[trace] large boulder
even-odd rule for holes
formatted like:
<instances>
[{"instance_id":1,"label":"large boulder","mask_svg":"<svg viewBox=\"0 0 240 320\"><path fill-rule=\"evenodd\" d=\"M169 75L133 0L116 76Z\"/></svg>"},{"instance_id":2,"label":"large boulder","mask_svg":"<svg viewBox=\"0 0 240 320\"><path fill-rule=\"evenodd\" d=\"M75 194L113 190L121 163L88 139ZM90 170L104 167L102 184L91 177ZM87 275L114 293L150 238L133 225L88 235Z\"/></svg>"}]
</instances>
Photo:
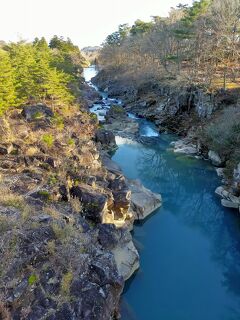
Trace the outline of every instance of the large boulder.
<instances>
[{"instance_id":1,"label":"large boulder","mask_svg":"<svg viewBox=\"0 0 240 320\"><path fill-rule=\"evenodd\" d=\"M122 106L116 105L118 106L112 106L107 113L105 119L106 119L106 123L104 124L104 128L107 130L111 131L116 134L120 135L129 136L135 135L138 133L139 129L139 125L135 120L131 119L127 116L127 113Z\"/></svg>"},{"instance_id":2,"label":"large boulder","mask_svg":"<svg viewBox=\"0 0 240 320\"><path fill-rule=\"evenodd\" d=\"M171 145L174 149L174 152L177 153L181 153L189 155L195 155L199 152L198 151L196 144L193 143L191 139L187 138L185 138L180 140L172 142L171 141Z\"/></svg>"},{"instance_id":3,"label":"large boulder","mask_svg":"<svg viewBox=\"0 0 240 320\"><path fill-rule=\"evenodd\" d=\"M110 131L103 129L99 129L96 131L95 138L96 142L100 142L104 147L111 148L116 148L116 143L114 134Z\"/></svg>"},{"instance_id":4,"label":"large boulder","mask_svg":"<svg viewBox=\"0 0 240 320\"><path fill-rule=\"evenodd\" d=\"M222 166L224 162L221 158L217 152L210 150L208 153L208 157L210 161L211 161L213 165L218 167Z\"/></svg>"},{"instance_id":5,"label":"large boulder","mask_svg":"<svg viewBox=\"0 0 240 320\"><path fill-rule=\"evenodd\" d=\"M160 194L158 194L154 193L143 186L140 181L134 180L128 180L128 186L131 191L131 207L135 215L135 219L138 220L142 220L144 219L150 214L162 205L162 199Z\"/></svg>"},{"instance_id":6,"label":"large boulder","mask_svg":"<svg viewBox=\"0 0 240 320\"><path fill-rule=\"evenodd\" d=\"M122 233L121 241L117 244L119 245L113 249L112 252L114 256L119 274L123 277L125 281L131 277L139 268L140 264L139 263L139 256L138 252L133 243L131 235L129 231L125 230Z\"/></svg>"},{"instance_id":7,"label":"large boulder","mask_svg":"<svg viewBox=\"0 0 240 320\"><path fill-rule=\"evenodd\" d=\"M127 229L123 228L118 228L113 224L103 224L99 226L98 239L99 242L105 250L110 250L113 254L116 264L118 272L123 278L125 281L130 278L133 274L139 267L139 256L138 252L133 243L131 233Z\"/></svg>"},{"instance_id":8,"label":"large boulder","mask_svg":"<svg viewBox=\"0 0 240 320\"><path fill-rule=\"evenodd\" d=\"M224 207L236 209L240 209L240 197L236 196L229 191L223 186L219 186L215 191L215 193L221 197L221 203Z\"/></svg>"},{"instance_id":9,"label":"large boulder","mask_svg":"<svg viewBox=\"0 0 240 320\"><path fill-rule=\"evenodd\" d=\"M236 209L240 208L239 207L239 203L236 203L229 200L223 199L221 201L222 206L229 208Z\"/></svg>"}]
</instances>

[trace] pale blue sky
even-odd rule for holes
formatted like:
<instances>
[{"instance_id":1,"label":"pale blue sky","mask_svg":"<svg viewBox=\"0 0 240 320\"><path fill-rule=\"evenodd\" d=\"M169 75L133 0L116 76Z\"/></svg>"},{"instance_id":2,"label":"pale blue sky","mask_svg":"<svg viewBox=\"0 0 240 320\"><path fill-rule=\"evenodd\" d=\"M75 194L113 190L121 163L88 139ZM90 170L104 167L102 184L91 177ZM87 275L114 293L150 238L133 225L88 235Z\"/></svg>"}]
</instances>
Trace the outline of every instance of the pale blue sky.
<instances>
[{"instance_id":1,"label":"pale blue sky","mask_svg":"<svg viewBox=\"0 0 240 320\"><path fill-rule=\"evenodd\" d=\"M60 0L1 0L0 36L0 40L11 41L15 41L21 38L31 40L35 37L45 36L48 39L55 34L70 38L81 47L89 45L97 45L101 44L108 34L116 30L119 24L124 23L132 24L137 19L149 20L152 15L166 16L168 14L170 7L175 6L181 2L185 4L191 4L193 0L120 0Z\"/></svg>"}]
</instances>

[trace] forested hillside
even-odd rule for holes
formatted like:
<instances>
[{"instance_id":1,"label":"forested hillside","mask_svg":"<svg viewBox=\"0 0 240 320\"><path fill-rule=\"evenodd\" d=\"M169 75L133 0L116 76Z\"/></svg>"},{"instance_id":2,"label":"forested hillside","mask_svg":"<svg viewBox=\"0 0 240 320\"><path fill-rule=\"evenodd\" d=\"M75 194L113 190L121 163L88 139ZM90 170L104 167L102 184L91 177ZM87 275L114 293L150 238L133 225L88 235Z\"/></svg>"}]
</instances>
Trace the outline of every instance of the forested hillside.
<instances>
[{"instance_id":1,"label":"forested hillside","mask_svg":"<svg viewBox=\"0 0 240 320\"><path fill-rule=\"evenodd\" d=\"M47 101L66 103L73 102L75 97L79 94L79 83L83 66L87 64L78 47L73 44L70 39L65 40L60 37L54 36L48 44L44 38L38 39L37 37L32 43L22 42L8 44L2 43L0 47L0 115L7 109L12 106L18 106L29 102L34 103L42 101Z\"/></svg>"},{"instance_id":2,"label":"forested hillside","mask_svg":"<svg viewBox=\"0 0 240 320\"><path fill-rule=\"evenodd\" d=\"M132 27L127 24L120 25L118 30L106 38L99 62L106 68L112 68L119 70L130 80L142 80L152 78L174 81L182 83L199 84L210 89L217 88L234 88L240 86L240 46L239 42L240 30L240 4L238 0L196 0L191 7L179 4L177 8L172 8L168 18L164 18L157 16L153 17L151 22L144 22L138 19Z\"/></svg>"}]
</instances>

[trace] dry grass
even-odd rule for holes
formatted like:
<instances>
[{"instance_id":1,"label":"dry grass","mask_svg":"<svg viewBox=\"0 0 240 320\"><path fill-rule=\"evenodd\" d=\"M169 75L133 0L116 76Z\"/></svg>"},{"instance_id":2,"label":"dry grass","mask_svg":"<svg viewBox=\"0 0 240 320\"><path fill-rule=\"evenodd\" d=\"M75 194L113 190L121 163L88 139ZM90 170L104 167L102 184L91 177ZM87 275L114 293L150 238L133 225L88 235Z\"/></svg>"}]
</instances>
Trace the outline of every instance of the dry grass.
<instances>
[{"instance_id":1,"label":"dry grass","mask_svg":"<svg viewBox=\"0 0 240 320\"><path fill-rule=\"evenodd\" d=\"M74 213L80 213L82 211L83 207L80 201L77 197L73 197L75 198L71 198L70 201L71 207Z\"/></svg>"},{"instance_id":2,"label":"dry grass","mask_svg":"<svg viewBox=\"0 0 240 320\"><path fill-rule=\"evenodd\" d=\"M11 127L8 120L4 117L1 117L0 126L0 134L1 142L7 142L5 143L11 142L15 140L15 137L12 132Z\"/></svg>"},{"instance_id":3,"label":"dry grass","mask_svg":"<svg viewBox=\"0 0 240 320\"><path fill-rule=\"evenodd\" d=\"M30 146L26 151L25 154L27 156L31 156L35 155L39 153L39 149L38 148L34 146Z\"/></svg>"},{"instance_id":4,"label":"dry grass","mask_svg":"<svg viewBox=\"0 0 240 320\"><path fill-rule=\"evenodd\" d=\"M60 217L60 212L53 206L46 206L44 209L45 213L49 215L54 219L58 220Z\"/></svg>"},{"instance_id":5,"label":"dry grass","mask_svg":"<svg viewBox=\"0 0 240 320\"><path fill-rule=\"evenodd\" d=\"M13 207L18 209L23 210L26 208L26 203L24 197L13 192L7 187L5 186L0 186L0 204L3 206Z\"/></svg>"},{"instance_id":6,"label":"dry grass","mask_svg":"<svg viewBox=\"0 0 240 320\"><path fill-rule=\"evenodd\" d=\"M239 78L234 82L233 82L229 80L229 82L227 79L226 84L226 89L236 89L240 88L240 78ZM220 89L224 87L224 80L219 78L217 78L212 81L212 87L217 88L215 89Z\"/></svg>"},{"instance_id":7,"label":"dry grass","mask_svg":"<svg viewBox=\"0 0 240 320\"><path fill-rule=\"evenodd\" d=\"M14 227L14 221L10 218L7 216L0 216L0 233L1 235L6 232L10 230Z\"/></svg>"},{"instance_id":8,"label":"dry grass","mask_svg":"<svg viewBox=\"0 0 240 320\"><path fill-rule=\"evenodd\" d=\"M50 255L54 256L54 255L56 252L56 247L55 240L51 240L53 241L49 241L47 244L48 251Z\"/></svg>"}]
</instances>

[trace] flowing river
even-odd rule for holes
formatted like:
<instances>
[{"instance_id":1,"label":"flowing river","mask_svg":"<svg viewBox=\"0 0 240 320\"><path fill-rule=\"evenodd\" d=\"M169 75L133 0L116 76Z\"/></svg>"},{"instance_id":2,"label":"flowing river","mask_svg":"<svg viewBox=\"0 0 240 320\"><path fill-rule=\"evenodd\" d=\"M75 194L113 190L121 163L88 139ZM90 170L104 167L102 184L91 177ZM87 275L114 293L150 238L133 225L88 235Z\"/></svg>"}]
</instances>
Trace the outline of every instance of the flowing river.
<instances>
[{"instance_id":1,"label":"flowing river","mask_svg":"<svg viewBox=\"0 0 240 320\"><path fill-rule=\"evenodd\" d=\"M163 198L163 206L159 209L146 220L135 225L133 233L135 244L139 251L141 267L135 275L127 282L123 295L121 307L123 320L240 320L240 220L236 212L222 207L220 201L214 193L215 189L220 183L215 170L208 162L201 160L173 153L170 147L170 142L175 139L173 136L164 134L159 135L152 124L144 120L136 119L140 124L140 134L145 137L142 143L117 137L118 149L113 156L113 160L119 164L127 177L140 180L145 186L153 191L161 194ZM94 68L88 68L85 72L86 81L95 74Z\"/></svg>"}]
</instances>

